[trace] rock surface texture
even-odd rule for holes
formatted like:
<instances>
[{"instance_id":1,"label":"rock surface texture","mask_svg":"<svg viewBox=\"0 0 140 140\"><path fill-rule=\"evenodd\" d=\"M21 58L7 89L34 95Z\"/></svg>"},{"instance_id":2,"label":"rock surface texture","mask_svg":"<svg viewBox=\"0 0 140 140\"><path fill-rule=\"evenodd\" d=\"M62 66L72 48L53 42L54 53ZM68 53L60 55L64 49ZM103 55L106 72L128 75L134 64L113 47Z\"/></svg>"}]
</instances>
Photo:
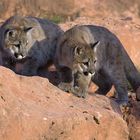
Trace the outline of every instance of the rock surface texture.
<instances>
[{"instance_id":1,"label":"rock surface texture","mask_svg":"<svg viewBox=\"0 0 140 140\"><path fill-rule=\"evenodd\" d=\"M129 129L130 134L130 138L132 138L129 140L139 140L140 138L140 102L137 102L133 101L132 103L132 107L130 111L130 114L128 116L127 121Z\"/></svg>"},{"instance_id":2,"label":"rock surface texture","mask_svg":"<svg viewBox=\"0 0 140 140\"><path fill-rule=\"evenodd\" d=\"M0 66L0 140L140 140L140 101L135 101L135 99L130 102L132 106L125 116L126 121L124 121L117 104L112 100L104 96L96 95L93 93L97 87L92 83L89 90L90 93L86 99L81 99L62 91L50 83L48 79L55 84L57 83L57 76L53 67L50 73L46 73L46 68L38 74L49 78L33 77L26 77L17 75L10 70ZM64 17L67 22L59 24L64 30L66 30L77 24L92 24L104 26L116 34L124 46L126 50L136 66L140 71L140 4L139 0L128 1L120 0L83 0L79 1L75 0L20 0L0 0L0 23L14 14L37 16L45 18L50 18L54 21L57 20L62 21ZM114 93L113 87L108 96L112 96ZM137 91L140 97L140 87ZM17 70L21 68L19 64L19 68L17 65Z\"/></svg>"},{"instance_id":3,"label":"rock surface texture","mask_svg":"<svg viewBox=\"0 0 140 140\"><path fill-rule=\"evenodd\" d=\"M80 16L84 16L88 17L99 16L103 17L104 16L106 17L112 15L119 15L124 16L128 14L128 13L131 14L135 13L137 17L138 14L139 16L140 10L140 1L138 0L132 0L134 1L126 0L128 1L120 0L80 0L82 1L74 0L48 0L38 0L40 1L34 0L9 0L1 0L0 3L0 18L7 18L12 15L15 14L29 15L36 16L40 16L45 17L57 15L58 16L65 17L69 17L73 19Z\"/></svg>"},{"instance_id":4,"label":"rock surface texture","mask_svg":"<svg viewBox=\"0 0 140 140\"><path fill-rule=\"evenodd\" d=\"M112 100L104 96L96 95L90 95L85 99L81 99L60 90L56 87L51 84L46 78L36 77L26 77L17 75L10 70L0 66L0 131L0 140L128 140L128 130L126 122L123 120L117 104Z\"/></svg>"}]
</instances>

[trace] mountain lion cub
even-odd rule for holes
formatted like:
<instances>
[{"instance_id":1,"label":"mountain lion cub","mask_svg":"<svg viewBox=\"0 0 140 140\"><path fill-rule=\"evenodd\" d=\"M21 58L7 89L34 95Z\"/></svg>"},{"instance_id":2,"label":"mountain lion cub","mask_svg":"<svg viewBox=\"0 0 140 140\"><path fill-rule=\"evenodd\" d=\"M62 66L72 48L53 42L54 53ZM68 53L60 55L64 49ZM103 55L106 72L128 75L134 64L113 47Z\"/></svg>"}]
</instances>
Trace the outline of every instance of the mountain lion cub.
<instances>
[{"instance_id":1,"label":"mountain lion cub","mask_svg":"<svg viewBox=\"0 0 140 140\"><path fill-rule=\"evenodd\" d=\"M34 17L29 17L13 16L6 20L0 28L0 50L2 54L6 54L7 56L3 55L2 57L2 61L5 61L1 64L4 65L10 68L17 62L21 62L22 63L24 62L23 68L20 73L20 74L27 75L36 75L37 73L38 68L45 65L46 64L54 58L57 40L58 38L63 32L58 25L55 24L48 20Z\"/></svg>"},{"instance_id":2,"label":"mountain lion cub","mask_svg":"<svg viewBox=\"0 0 140 140\"><path fill-rule=\"evenodd\" d=\"M60 74L61 78L61 83L58 85L61 89L75 93L77 90L78 84L81 91L87 92L87 87L85 90L85 85L89 85L90 81L85 79L87 74L91 73L91 80L100 88L95 92L104 95L111 89L112 85L114 85L118 96L116 101L122 106L126 106L128 102L127 84L127 80L129 81L133 89L136 90L140 85L140 75L118 38L112 33L107 29L103 27L91 25L82 25L80 26L75 26L64 33L60 38L56 51L56 66ZM81 78L77 80L75 74L78 73L78 78L81 77ZM82 78L84 81L80 85ZM86 95L85 92L81 94ZM75 89L75 83L77 84ZM80 93L77 93L79 97ZM75 81L80 81L79 83Z\"/></svg>"}]
</instances>

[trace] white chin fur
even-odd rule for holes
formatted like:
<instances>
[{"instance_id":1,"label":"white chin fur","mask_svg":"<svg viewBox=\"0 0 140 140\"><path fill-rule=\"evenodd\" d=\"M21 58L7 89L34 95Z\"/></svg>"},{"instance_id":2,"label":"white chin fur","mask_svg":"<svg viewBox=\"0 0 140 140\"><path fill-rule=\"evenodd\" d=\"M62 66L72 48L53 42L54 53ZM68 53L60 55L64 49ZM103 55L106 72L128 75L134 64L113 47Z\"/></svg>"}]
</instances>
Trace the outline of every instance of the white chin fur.
<instances>
[{"instance_id":1,"label":"white chin fur","mask_svg":"<svg viewBox=\"0 0 140 140\"><path fill-rule=\"evenodd\" d=\"M21 59L25 58L24 57L20 55L16 58Z\"/></svg>"},{"instance_id":2,"label":"white chin fur","mask_svg":"<svg viewBox=\"0 0 140 140\"><path fill-rule=\"evenodd\" d=\"M95 71L94 73L88 73L88 76L91 77L95 75Z\"/></svg>"}]
</instances>

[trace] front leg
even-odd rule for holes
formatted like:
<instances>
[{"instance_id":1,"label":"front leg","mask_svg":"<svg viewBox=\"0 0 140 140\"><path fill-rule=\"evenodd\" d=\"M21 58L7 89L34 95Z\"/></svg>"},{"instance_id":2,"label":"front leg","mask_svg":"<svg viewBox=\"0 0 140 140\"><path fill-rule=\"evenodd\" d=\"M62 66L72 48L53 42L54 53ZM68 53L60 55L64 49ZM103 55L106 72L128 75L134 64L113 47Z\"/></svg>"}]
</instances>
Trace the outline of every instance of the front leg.
<instances>
[{"instance_id":1,"label":"front leg","mask_svg":"<svg viewBox=\"0 0 140 140\"><path fill-rule=\"evenodd\" d=\"M73 88L73 77L72 70L70 68L66 67L63 67L59 68L59 70L60 82L58 86L58 87L64 91L67 92L71 92L72 86Z\"/></svg>"},{"instance_id":2,"label":"front leg","mask_svg":"<svg viewBox=\"0 0 140 140\"><path fill-rule=\"evenodd\" d=\"M78 87L80 86L76 86L72 88L71 91L74 95L80 98L86 98L87 94L87 92L88 88Z\"/></svg>"},{"instance_id":3,"label":"front leg","mask_svg":"<svg viewBox=\"0 0 140 140\"><path fill-rule=\"evenodd\" d=\"M98 89L94 92L101 95L105 95L110 91L112 87L112 83L109 77L104 71L102 68L101 70L96 72L94 76L93 75L92 80L98 87Z\"/></svg>"},{"instance_id":4,"label":"front leg","mask_svg":"<svg viewBox=\"0 0 140 140\"><path fill-rule=\"evenodd\" d=\"M114 86L117 94L116 93L117 97L116 102L119 104L120 108L122 111L123 113L124 111L128 106L129 108L128 98L127 85L127 81L123 67L123 65L117 65L115 66L111 69L110 78L111 79Z\"/></svg>"},{"instance_id":5,"label":"front leg","mask_svg":"<svg viewBox=\"0 0 140 140\"><path fill-rule=\"evenodd\" d=\"M29 76L33 76L37 75L37 71L39 67L39 63L37 59L35 58L31 58L29 59L24 63L23 68L20 73L22 75Z\"/></svg>"}]
</instances>

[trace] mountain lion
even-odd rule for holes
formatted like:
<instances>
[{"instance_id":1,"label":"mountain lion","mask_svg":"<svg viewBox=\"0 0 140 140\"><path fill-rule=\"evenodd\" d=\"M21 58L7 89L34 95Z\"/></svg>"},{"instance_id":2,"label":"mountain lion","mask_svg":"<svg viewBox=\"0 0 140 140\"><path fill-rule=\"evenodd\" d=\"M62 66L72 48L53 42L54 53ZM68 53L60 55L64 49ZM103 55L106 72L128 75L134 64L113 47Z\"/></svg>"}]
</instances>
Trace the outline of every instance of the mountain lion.
<instances>
[{"instance_id":1,"label":"mountain lion","mask_svg":"<svg viewBox=\"0 0 140 140\"><path fill-rule=\"evenodd\" d=\"M85 91L85 85L88 85L90 83L89 80L83 80L84 82L80 84L82 79L84 79L87 77L82 77L91 73L91 80L100 88L95 92L104 95L106 95L111 88L114 84L117 94L117 102L122 106L126 106L128 102L127 84L127 80L129 81L133 89L136 90L140 85L140 74L135 67L133 63L119 40L114 34L104 27L91 25L82 25L80 26L75 26L67 31L60 37L56 51L56 55L55 59L56 61L56 66L60 74L61 78L61 82L58 86L62 89L66 91L72 92L75 94L76 90L75 89L75 81L77 85L81 86L81 91L87 92L87 88ZM75 73L82 73L78 76L81 80L78 79L77 81L80 81L80 83L76 82ZM86 95L85 93L81 94ZM81 93L77 93L78 95Z\"/></svg>"},{"instance_id":2,"label":"mountain lion","mask_svg":"<svg viewBox=\"0 0 140 140\"><path fill-rule=\"evenodd\" d=\"M46 64L54 58L57 40L58 38L63 32L58 25L55 24L48 20L34 17L29 17L13 16L6 20L0 28L0 50L2 54L6 54L7 56L3 55L2 58L4 67L5 66L14 69L15 62L19 62L24 63L23 68L20 73L20 74L25 75L36 75L37 73L38 68L45 65Z\"/></svg>"}]
</instances>

